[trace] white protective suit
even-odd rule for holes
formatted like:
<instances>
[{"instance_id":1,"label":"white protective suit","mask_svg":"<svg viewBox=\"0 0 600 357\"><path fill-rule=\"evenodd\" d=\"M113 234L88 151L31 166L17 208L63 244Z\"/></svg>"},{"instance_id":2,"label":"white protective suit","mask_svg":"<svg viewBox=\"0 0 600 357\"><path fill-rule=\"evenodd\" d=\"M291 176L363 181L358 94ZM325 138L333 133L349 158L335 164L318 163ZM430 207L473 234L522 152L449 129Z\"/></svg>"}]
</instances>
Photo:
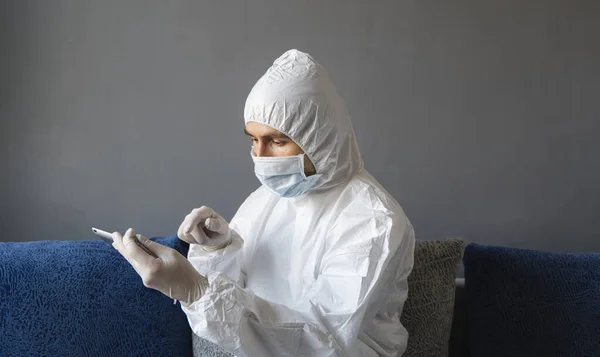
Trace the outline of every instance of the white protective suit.
<instances>
[{"instance_id":1,"label":"white protective suit","mask_svg":"<svg viewBox=\"0 0 600 357\"><path fill-rule=\"evenodd\" d=\"M201 300L182 307L195 334L217 344L237 356L401 356L406 348L408 335L398 319L408 293L407 278L413 266L414 230L399 204L364 168L347 110L323 67L306 54L292 49L277 59L251 91L245 106L245 122L255 121L272 127L288 136L298 144L312 161L320 178L307 194L294 198L281 198L262 186L247 198L230 223L233 233L233 244L217 252L206 252L198 245L191 245L188 258L197 270L208 277L210 285Z\"/></svg>"}]
</instances>

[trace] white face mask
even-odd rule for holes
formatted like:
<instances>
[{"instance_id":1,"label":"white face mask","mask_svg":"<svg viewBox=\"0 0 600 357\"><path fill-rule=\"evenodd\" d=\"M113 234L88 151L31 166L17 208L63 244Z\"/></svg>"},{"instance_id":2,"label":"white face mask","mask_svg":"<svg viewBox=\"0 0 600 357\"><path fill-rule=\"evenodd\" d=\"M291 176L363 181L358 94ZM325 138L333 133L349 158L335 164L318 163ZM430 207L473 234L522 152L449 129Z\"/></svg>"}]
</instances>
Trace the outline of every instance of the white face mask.
<instances>
[{"instance_id":1,"label":"white face mask","mask_svg":"<svg viewBox=\"0 0 600 357\"><path fill-rule=\"evenodd\" d=\"M316 174L306 177L304 170L304 154L294 156L276 157L257 157L251 153L255 166L255 174L261 183L267 188L275 194L282 197L296 197L304 194L314 186L320 175Z\"/></svg>"}]
</instances>

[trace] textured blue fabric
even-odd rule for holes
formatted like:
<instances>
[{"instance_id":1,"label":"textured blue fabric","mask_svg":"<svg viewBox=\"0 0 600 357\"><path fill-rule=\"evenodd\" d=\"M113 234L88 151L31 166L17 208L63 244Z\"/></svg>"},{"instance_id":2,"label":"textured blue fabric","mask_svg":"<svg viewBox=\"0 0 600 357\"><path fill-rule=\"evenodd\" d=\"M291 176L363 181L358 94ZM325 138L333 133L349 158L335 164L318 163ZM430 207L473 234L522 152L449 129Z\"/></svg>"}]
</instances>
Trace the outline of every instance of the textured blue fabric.
<instances>
[{"instance_id":1,"label":"textured blue fabric","mask_svg":"<svg viewBox=\"0 0 600 357\"><path fill-rule=\"evenodd\" d=\"M528 250L470 244L465 251L463 259L465 268L466 290L468 301L468 329L470 357L569 356L600 356L600 254L583 254L552 253Z\"/></svg>"},{"instance_id":2,"label":"textured blue fabric","mask_svg":"<svg viewBox=\"0 0 600 357\"><path fill-rule=\"evenodd\" d=\"M191 330L179 304L174 305L173 300L156 291L144 287L141 279L123 257L108 244L100 240L87 241L42 241L18 243L0 243L0 356L151 356L188 357L192 355ZM153 239L186 255L188 246L174 237Z\"/></svg>"}]
</instances>

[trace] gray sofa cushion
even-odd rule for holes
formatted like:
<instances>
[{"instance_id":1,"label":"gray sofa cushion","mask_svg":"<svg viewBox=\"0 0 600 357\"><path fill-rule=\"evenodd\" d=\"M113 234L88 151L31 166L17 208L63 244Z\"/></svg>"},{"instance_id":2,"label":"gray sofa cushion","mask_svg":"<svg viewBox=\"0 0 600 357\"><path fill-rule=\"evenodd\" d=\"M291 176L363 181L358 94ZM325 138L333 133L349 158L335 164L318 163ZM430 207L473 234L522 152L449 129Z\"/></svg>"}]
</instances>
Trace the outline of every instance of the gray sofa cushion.
<instances>
[{"instance_id":1,"label":"gray sofa cushion","mask_svg":"<svg viewBox=\"0 0 600 357\"><path fill-rule=\"evenodd\" d=\"M193 346L193 357L231 357L232 355L225 351L220 347L200 337L193 333L193 340L192 338Z\"/></svg>"},{"instance_id":2,"label":"gray sofa cushion","mask_svg":"<svg viewBox=\"0 0 600 357\"><path fill-rule=\"evenodd\" d=\"M409 295L402 312L401 321L408 331L409 336L407 349L403 357L426 356L443 357L448 356L448 348L454 308L456 271L465 247L465 242L459 239L452 239L439 241L418 241L415 248L415 261L413 270L408 279Z\"/></svg>"}]
</instances>

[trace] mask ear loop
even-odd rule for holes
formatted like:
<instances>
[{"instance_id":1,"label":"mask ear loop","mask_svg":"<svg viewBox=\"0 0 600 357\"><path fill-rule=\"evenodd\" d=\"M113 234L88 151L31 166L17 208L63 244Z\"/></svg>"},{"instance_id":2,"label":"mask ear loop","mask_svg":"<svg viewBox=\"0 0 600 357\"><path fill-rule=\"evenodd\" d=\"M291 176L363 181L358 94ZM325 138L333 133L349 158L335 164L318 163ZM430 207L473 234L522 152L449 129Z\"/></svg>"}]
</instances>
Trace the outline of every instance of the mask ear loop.
<instances>
[{"instance_id":1,"label":"mask ear loop","mask_svg":"<svg viewBox=\"0 0 600 357\"><path fill-rule=\"evenodd\" d=\"M304 179L308 179L305 172L305 153L303 153L298 155L299 161L299 165L301 174Z\"/></svg>"}]
</instances>

